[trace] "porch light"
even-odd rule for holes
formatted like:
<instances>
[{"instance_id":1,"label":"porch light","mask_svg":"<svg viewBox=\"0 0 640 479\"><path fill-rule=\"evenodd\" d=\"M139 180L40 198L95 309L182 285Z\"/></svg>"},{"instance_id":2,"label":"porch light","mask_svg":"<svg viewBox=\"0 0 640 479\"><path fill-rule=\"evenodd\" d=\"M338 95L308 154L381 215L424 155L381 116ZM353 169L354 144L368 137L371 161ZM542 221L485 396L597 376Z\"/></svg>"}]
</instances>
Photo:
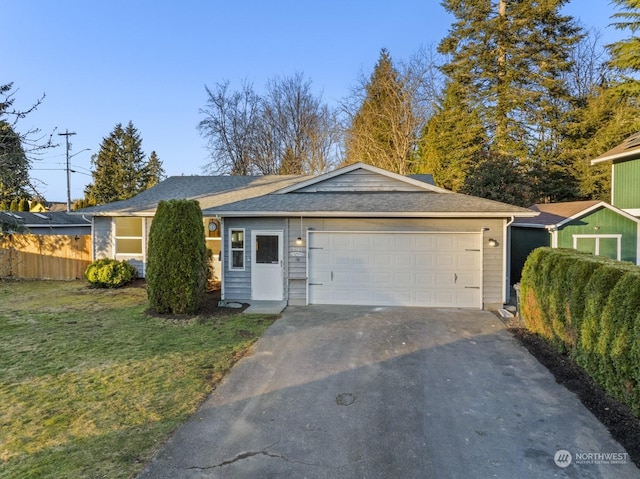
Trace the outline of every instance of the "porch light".
<instances>
[{"instance_id":1,"label":"porch light","mask_svg":"<svg viewBox=\"0 0 640 479\"><path fill-rule=\"evenodd\" d=\"M303 218L301 215L300 220L300 236L297 237L295 241L295 245L298 246L302 246L303 244L302 235L301 237L303 230Z\"/></svg>"},{"instance_id":2,"label":"porch light","mask_svg":"<svg viewBox=\"0 0 640 479\"><path fill-rule=\"evenodd\" d=\"M496 239L492 238L490 238L488 242L488 245L491 247L496 247L500 244L499 243Z\"/></svg>"}]
</instances>

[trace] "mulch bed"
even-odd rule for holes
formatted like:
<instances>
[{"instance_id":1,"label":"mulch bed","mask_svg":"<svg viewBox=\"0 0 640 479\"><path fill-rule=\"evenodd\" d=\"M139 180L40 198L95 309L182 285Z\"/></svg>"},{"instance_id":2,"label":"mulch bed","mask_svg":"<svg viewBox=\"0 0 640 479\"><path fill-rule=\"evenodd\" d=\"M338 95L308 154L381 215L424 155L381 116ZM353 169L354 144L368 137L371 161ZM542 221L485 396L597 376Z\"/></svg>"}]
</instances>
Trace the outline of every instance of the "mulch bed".
<instances>
[{"instance_id":1,"label":"mulch bed","mask_svg":"<svg viewBox=\"0 0 640 479\"><path fill-rule=\"evenodd\" d=\"M557 382L576 394L584 405L609 431L612 437L620 443L627 451L631 460L640 468L640 418L632 414L627 406L608 396L581 367L577 365L566 355L559 352L539 336L528 331L522 327L516 327L508 324L508 329L521 344L543 365L553 374Z\"/></svg>"},{"instance_id":2,"label":"mulch bed","mask_svg":"<svg viewBox=\"0 0 640 479\"><path fill-rule=\"evenodd\" d=\"M241 307L237 308L227 307L220 307L219 302L221 298L221 293L220 284L216 283L211 285L205 297L205 300L196 315L201 318L214 318L235 315L241 313L250 306L246 303L242 303ZM160 318L174 320L189 319L193 316L183 315L159 314L150 309L144 312L150 316ZM146 281L143 279L137 279L127 287L146 288Z\"/></svg>"}]
</instances>

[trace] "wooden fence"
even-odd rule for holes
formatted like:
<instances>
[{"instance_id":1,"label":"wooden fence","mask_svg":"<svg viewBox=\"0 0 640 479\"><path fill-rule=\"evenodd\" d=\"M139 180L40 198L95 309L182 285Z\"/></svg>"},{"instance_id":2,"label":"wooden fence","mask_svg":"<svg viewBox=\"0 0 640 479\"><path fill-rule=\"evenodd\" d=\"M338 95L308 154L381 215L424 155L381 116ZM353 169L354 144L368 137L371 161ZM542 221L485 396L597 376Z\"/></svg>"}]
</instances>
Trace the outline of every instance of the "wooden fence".
<instances>
[{"instance_id":1,"label":"wooden fence","mask_svg":"<svg viewBox=\"0 0 640 479\"><path fill-rule=\"evenodd\" d=\"M59 280L72 280L84 278L84 271L91 261L91 237L87 235L76 236L54 235L12 234L8 235L0 235L0 278Z\"/></svg>"}]
</instances>

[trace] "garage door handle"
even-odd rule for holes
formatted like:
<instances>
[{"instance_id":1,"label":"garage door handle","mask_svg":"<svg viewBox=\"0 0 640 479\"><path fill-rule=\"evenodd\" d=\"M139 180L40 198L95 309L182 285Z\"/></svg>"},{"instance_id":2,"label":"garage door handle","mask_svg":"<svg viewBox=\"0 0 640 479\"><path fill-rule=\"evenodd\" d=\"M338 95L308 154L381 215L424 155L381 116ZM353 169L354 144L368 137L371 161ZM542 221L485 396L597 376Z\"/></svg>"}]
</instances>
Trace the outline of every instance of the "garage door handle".
<instances>
[{"instance_id":1,"label":"garage door handle","mask_svg":"<svg viewBox=\"0 0 640 479\"><path fill-rule=\"evenodd\" d=\"M323 283L309 283L310 286L321 285L323 285Z\"/></svg>"},{"instance_id":2,"label":"garage door handle","mask_svg":"<svg viewBox=\"0 0 640 479\"><path fill-rule=\"evenodd\" d=\"M457 284L458 276L457 274L454 274L454 284Z\"/></svg>"},{"instance_id":3,"label":"garage door handle","mask_svg":"<svg viewBox=\"0 0 640 479\"><path fill-rule=\"evenodd\" d=\"M465 286L465 289L480 289L480 287L477 287Z\"/></svg>"},{"instance_id":4,"label":"garage door handle","mask_svg":"<svg viewBox=\"0 0 640 479\"><path fill-rule=\"evenodd\" d=\"M332 270L331 273L331 281L333 281L334 274Z\"/></svg>"}]
</instances>

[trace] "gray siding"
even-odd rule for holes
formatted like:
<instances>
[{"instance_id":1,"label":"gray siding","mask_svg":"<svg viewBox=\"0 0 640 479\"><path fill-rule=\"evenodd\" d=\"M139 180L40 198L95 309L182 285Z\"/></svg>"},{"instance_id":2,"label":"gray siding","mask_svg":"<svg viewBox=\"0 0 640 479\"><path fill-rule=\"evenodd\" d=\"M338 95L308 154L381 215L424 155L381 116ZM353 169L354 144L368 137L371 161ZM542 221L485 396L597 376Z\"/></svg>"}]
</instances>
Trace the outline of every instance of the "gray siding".
<instances>
[{"instance_id":1,"label":"gray siding","mask_svg":"<svg viewBox=\"0 0 640 479\"><path fill-rule=\"evenodd\" d=\"M306 187L296 191L303 192L342 192L365 191L424 191L424 189L414 185L399 181L381 174L361 169L358 169L351 172L334 177Z\"/></svg>"},{"instance_id":2,"label":"gray siding","mask_svg":"<svg viewBox=\"0 0 640 479\"><path fill-rule=\"evenodd\" d=\"M105 216L93 216L94 225L93 248L93 258L96 260L106 258L115 259L116 254L115 250L113 228L113 218ZM146 267L146 257L148 244L149 232L153 218L147 216L144 220L143 239L144 243L142 256L127 260L137 269L139 277L144 278Z\"/></svg>"},{"instance_id":3,"label":"gray siding","mask_svg":"<svg viewBox=\"0 0 640 479\"><path fill-rule=\"evenodd\" d=\"M93 234L93 255L95 260L106 258L114 258L115 254L113 241L112 226L112 217L93 216L94 227Z\"/></svg>"},{"instance_id":4,"label":"gray siding","mask_svg":"<svg viewBox=\"0 0 640 479\"><path fill-rule=\"evenodd\" d=\"M380 218L370 219L347 219L331 218L325 219L303 218L302 225L304 248L307 244L306 232L308 228L318 231L423 231L477 232L484 228L489 228L483 232L483 304L485 308L494 308L502 306L506 300L504 277L506 267L504 254L506 241L504 234L504 220L500 219L384 219ZM288 267L285 271L288 281L288 299L290 304L306 304L307 283L306 278L307 269L306 257L292 256L291 251L284 255L289 257ZM295 246L295 240L300 234L300 218L289 218L289 247ZM488 244L491 237L499 242L498 247L492 247Z\"/></svg>"},{"instance_id":5,"label":"gray siding","mask_svg":"<svg viewBox=\"0 0 640 479\"><path fill-rule=\"evenodd\" d=\"M223 243L222 248L223 254L222 263L224 282L224 299L228 301L243 301L251 299L251 257L252 251L251 236L253 230L266 230L283 231L283 236L285 243L283 247L284 275L283 279L284 285L284 297L288 298L288 290L286 281L288 264L288 246L285 241L288 236L287 221L283 218L226 218L224 222ZM245 269L241 271L229 269L229 230L243 227L245 231Z\"/></svg>"}]
</instances>

